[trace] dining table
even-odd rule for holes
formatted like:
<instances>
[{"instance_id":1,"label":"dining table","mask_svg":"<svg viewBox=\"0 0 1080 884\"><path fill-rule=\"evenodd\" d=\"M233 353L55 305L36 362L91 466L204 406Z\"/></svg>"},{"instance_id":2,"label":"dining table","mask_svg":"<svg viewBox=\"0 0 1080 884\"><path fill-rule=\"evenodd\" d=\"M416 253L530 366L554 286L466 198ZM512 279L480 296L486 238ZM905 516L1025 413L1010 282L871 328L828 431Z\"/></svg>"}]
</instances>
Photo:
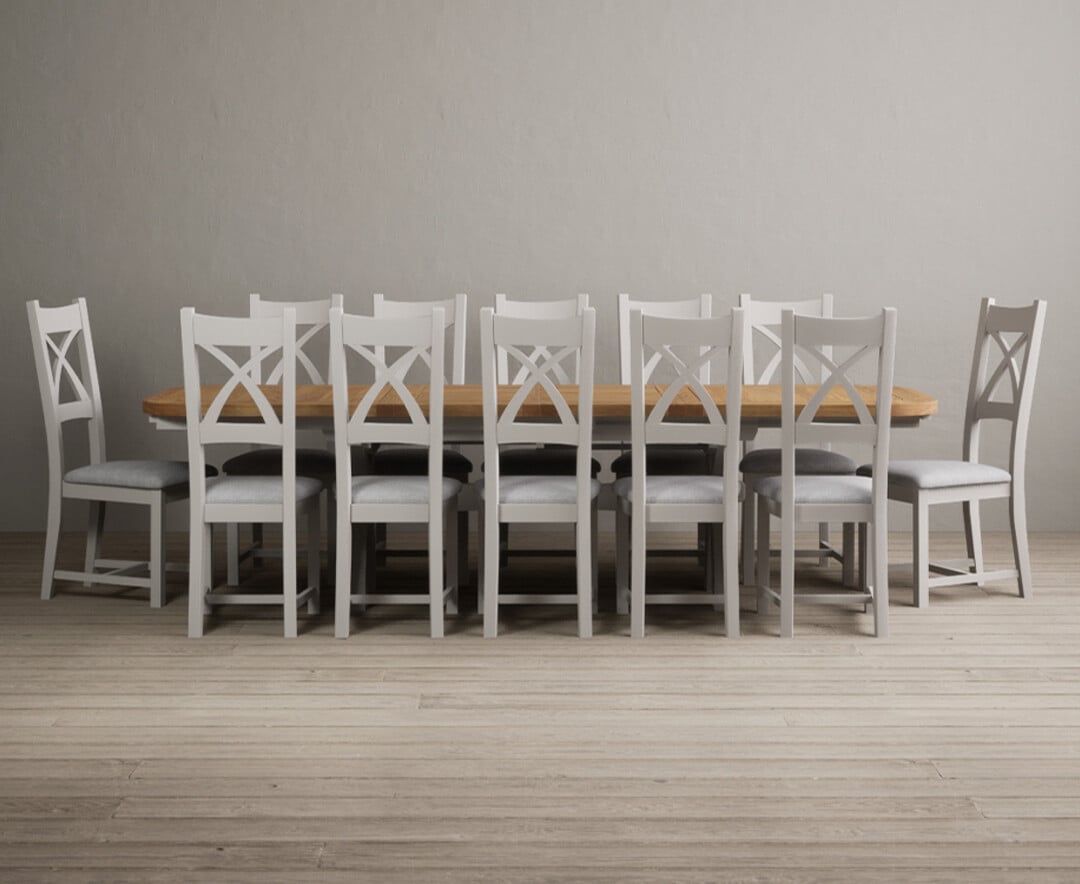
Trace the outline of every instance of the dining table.
<instances>
[{"instance_id":1,"label":"dining table","mask_svg":"<svg viewBox=\"0 0 1080 884\"><path fill-rule=\"evenodd\" d=\"M480 384L445 385L443 400L445 442L466 444L482 442L483 392ZM630 444L631 392L630 385L598 384L593 387L594 440L599 443ZM780 426L782 407L781 385L743 385L741 415L744 438L752 438L759 428ZM333 403L332 386L307 384L296 387L296 415L298 428L332 429ZM915 426L938 412L938 402L934 396L908 387L893 386L890 417L894 426ZM162 429L182 429L187 422L184 387L169 387L144 398L143 409L153 424ZM857 410L843 387L833 387L825 397L815 419L852 423L857 420ZM521 419L557 420L557 411L546 390L536 385L529 393L519 413ZM241 385L231 392L221 414L228 418L260 420L259 405ZM377 394L371 417L389 420L406 417L406 408L398 392L388 384ZM684 387L672 402L668 414L675 419L689 420L699 415L704 419L704 406L690 387ZM706 385L704 389L722 413L726 410L726 385ZM269 404L280 412L282 397L281 385L259 385ZM797 385L795 392L797 413L819 389L813 385ZM578 385L559 385L558 390L572 410L577 410ZM662 384L646 385L646 410L654 406L667 388ZM497 395L500 410L508 404L520 387L500 384ZM350 411L369 392L369 385L349 385ZM423 385L406 385L422 409L428 407L428 388ZM872 413L876 411L876 387L856 386ZM207 409L220 392L221 386L202 386L202 408Z\"/></svg>"}]
</instances>

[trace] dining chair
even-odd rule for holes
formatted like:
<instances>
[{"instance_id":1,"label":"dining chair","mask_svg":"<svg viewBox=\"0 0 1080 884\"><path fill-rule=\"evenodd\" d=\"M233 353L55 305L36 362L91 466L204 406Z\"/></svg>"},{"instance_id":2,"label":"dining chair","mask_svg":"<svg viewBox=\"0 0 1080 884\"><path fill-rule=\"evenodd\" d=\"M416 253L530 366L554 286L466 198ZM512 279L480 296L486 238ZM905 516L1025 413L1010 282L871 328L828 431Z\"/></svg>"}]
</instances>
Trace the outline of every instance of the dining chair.
<instances>
[{"instance_id":1,"label":"dining chair","mask_svg":"<svg viewBox=\"0 0 1080 884\"><path fill-rule=\"evenodd\" d=\"M819 446L833 443L870 446L877 476L882 475L888 460L896 326L896 309L884 308L880 315L860 318L812 317L785 310L781 319L782 446L780 475L757 478L753 486L758 508L756 571L759 589L759 612L772 600L780 604L780 636L791 637L794 631L795 581L795 527L798 522L837 521L869 526L870 546L862 542L871 559L872 584L836 593L804 593L798 599L805 602L873 605L876 636L888 636L888 577L887 482L865 476L799 474L795 463L799 443ZM770 520L775 515L781 520L780 593L770 588ZM801 364L825 369L823 383L796 405L796 384ZM830 401L856 409L856 423L830 421ZM866 377L876 381L875 400L869 402L866 388L856 384Z\"/></svg>"},{"instance_id":2,"label":"dining chair","mask_svg":"<svg viewBox=\"0 0 1080 884\"><path fill-rule=\"evenodd\" d=\"M390 300L381 293L374 293L372 315L376 318L411 319L420 320L429 318L434 309L443 309L446 329L450 334L451 345L448 349L450 367L449 376L451 384L464 384L467 322L467 296L462 292L449 299L412 301ZM368 473L380 475L425 476L428 470L429 452L424 446L386 445L353 448L353 474ZM473 462L455 447L445 446L443 450L443 474L467 487L473 468ZM459 544L457 586L468 583L468 511L459 507L457 536ZM387 555L408 555L417 551L390 548L386 542L385 524L375 529L377 556L381 559ZM414 365L403 365L401 369L404 378ZM383 359L382 348L377 348L376 357ZM430 356L417 357L416 362L421 362Z\"/></svg>"},{"instance_id":3,"label":"dining chair","mask_svg":"<svg viewBox=\"0 0 1080 884\"><path fill-rule=\"evenodd\" d=\"M319 385L328 384L328 373L324 374L318 363L319 358L315 353L328 326L328 312L334 307L343 307L343 294L333 294L327 299L304 301L273 301L264 299L257 292L249 295L249 316L253 318L281 318L287 308L296 313L297 344L296 358L308 383ZM325 492L325 508L329 537L334 537L334 509L331 497L334 473L334 453L326 449L305 447L296 449L296 474L322 481ZM263 447L240 453L227 459L222 465L224 475L245 476L282 475L281 448ZM239 545L239 524L229 523L226 527L228 582L233 585L239 583L239 568L242 561L249 559L255 564L262 558L279 556L280 550L264 548L261 524L252 524L252 545L241 553ZM280 384L284 366L279 362L264 369L261 361L254 360L251 368L253 380L258 384ZM333 545L328 543L332 574Z\"/></svg>"},{"instance_id":4,"label":"dining chair","mask_svg":"<svg viewBox=\"0 0 1080 884\"><path fill-rule=\"evenodd\" d=\"M498 314L491 308L483 308L480 317L485 476L478 486L482 501L480 513L481 573L479 581L485 638L497 636L499 604L577 604L579 636L590 637L596 577L596 501L601 486L593 475L591 461L595 327L595 310L585 306L579 314L556 318L526 318ZM568 523L575 524L577 593L499 593L500 540L499 527L503 522ZM523 444L561 445L575 455L574 474L503 474L502 446ZM508 371L502 376L513 377L517 385L503 409L499 408L499 354L505 354ZM576 383L571 383L564 364L571 359L578 367ZM555 414L537 418L533 406L545 402ZM576 393L576 410L566 396L570 390ZM520 368L509 374L510 359Z\"/></svg>"},{"instance_id":5,"label":"dining chair","mask_svg":"<svg viewBox=\"0 0 1080 884\"><path fill-rule=\"evenodd\" d=\"M911 504L913 532L913 603L918 607L928 606L930 588L1017 578L1020 597L1030 597L1033 589L1027 534L1025 471L1029 420L1047 305L1046 300L1036 300L1026 307L999 306L993 298L981 299L965 415L962 460L901 460L888 463L888 499ZM931 561L929 546L929 507L944 503L962 503L967 556L963 566ZM980 501L1008 499L1015 568L987 571L984 566L981 538ZM999 420L1011 424L1008 470L980 462L980 434L985 422ZM876 464L859 467L860 475L872 475ZM988 370L993 357L993 371Z\"/></svg>"},{"instance_id":6,"label":"dining chair","mask_svg":"<svg viewBox=\"0 0 1080 884\"><path fill-rule=\"evenodd\" d=\"M632 637L644 637L645 604L709 604L724 610L726 633L731 638L739 635L738 530L738 506L740 497L737 464L741 426L741 383L744 325L742 311L737 308L725 316L713 318L676 318L648 315L633 309L628 322L630 335L632 474L616 481L616 593L629 601ZM705 592L645 594L647 525L689 522L711 525L713 545L723 550L722 568L707 568ZM723 451L726 461L722 475L704 469L698 474L651 474L649 456L652 445L711 447ZM724 365L727 380L725 408L722 414L706 387L705 367L714 362ZM647 409L646 383L660 370L669 375L657 401Z\"/></svg>"},{"instance_id":7,"label":"dining chair","mask_svg":"<svg viewBox=\"0 0 1080 884\"><path fill-rule=\"evenodd\" d=\"M190 508L189 637L202 636L205 617L214 606L226 604L283 605L285 637L298 635L297 608L306 602L309 615L319 611L320 550L319 497L325 484L319 479L298 474L296 455L296 369L298 345L295 310L285 307L279 317L255 318L221 317L197 314L193 308L181 309L181 331L189 458L193 473ZM245 593L212 586L211 551L212 525L236 522L281 524L282 536L282 593ZM281 471L270 475L224 475L206 480L203 475L207 447L236 443L274 446L281 451L276 461ZM275 359L278 365L271 376L281 387L281 414L277 414L266 392L258 385L259 363ZM307 586L297 590L297 517L306 517L307 548L306 552ZM226 382L203 397L203 379L212 369L223 374ZM239 411L229 401L234 392L250 399L250 409ZM229 350L241 350L236 357Z\"/></svg>"},{"instance_id":8,"label":"dining chair","mask_svg":"<svg viewBox=\"0 0 1080 884\"><path fill-rule=\"evenodd\" d=\"M572 476L576 474L577 452L574 448L560 445L510 446L500 451L500 470L502 475L553 475ZM495 313L502 316L538 319L559 319L580 316L589 305L589 294L581 293L573 298L539 301L509 299L505 293L495 293ZM497 354L497 377L500 384L519 384L528 374L522 367L512 371L508 354L500 350ZM578 383L580 356L575 355L571 366L554 365L553 370L559 383ZM510 525L505 523L500 527L501 545L501 563L505 565L511 555L519 554L510 545ZM525 556L565 556L568 550L530 548L519 552ZM600 462L593 457L590 462L593 478L597 477L600 471ZM544 351L541 347L537 354L542 355Z\"/></svg>"},{"instance_id":9,"label":"dining chair","mask_svg":"<svg viewBox=\"0 0 1080 884\"><path fill-rule=\"evenodd\" d=\"M111 460L107 459L104 415L86 301L82 297L62 307L42 307L37 299L26 303L44 419L49 474L48 505L41 596L44 601L53 598L56 580L77 581L86 586L98 584L149 589L151 608L164 605L166 592L165 505L188 497L189 464L167 460ZM148 562L101 558L100 554L107 503L136 504L150 508L150 548ZM90 506L83 571L60 570L56 568L64 499L86 500ZM85 421L88 435L89 463L70 469L65 464L64 426L73 421Z\"/></svg>"},{"instance_id":10,"label":"dining chair","mask_svg":"<svg viewBox=\"0 0 1080 884\"><path fill-rule=\"evenodd\" d=\"M463 484L443 474L443 367L446 318L442 307L433 307L426 317L366 317L346 315L339 308L331 311L331 364L337 468L338 544L335 596L335 636L343 638L349 634L352 605L365 609L368 604L429 604L431 637L444 636L444 607L449 601L451 612L457 612L457 501ZM425 523L428 527L429 590L427 594L373 593L367 585L367 559L371 554L364 532L356 532L356 566L352 568L353 548L349 535L353 526L376 523ZM352 447L376 444L401 444L421 447L429 457L424 475L352 475ZM374 381L355 405L350 401L348 361L351 355L374 370ZM403 379L409 366L422 363L427 366L427 413ZM399 399L408 417L379 416L377 404L388 393ZM444 547L450 581L444 581Z\"/></svg>"},{"instance_id":11,"label":"dining chair","mask_svg":"<svg viewBox=\"0 0 1080 884\"><path fill-rule=\"evenodd\" d=\"M712 314L711 295L706 293L694 298L665 301L649 301L630 298L628 293L620 293L617 300L618 318L618 335L620 362L619 383L630 386L634 356L632 350L630 334L632 312L636 310L647 316L694 319L710 318ZM674 444L650 446L647 455L647 470L652 475L698 475L713 472L714 465L718 468L722 466L722 453L702 446ZM626 451L614 459L611 468L617 480L630 475L633 460L632 451ZM643 368L644 383L648 383L653 371L661 362L660 353L654 353ZM696 372L702 384L710 384L710 360L705 360Z\"/></svg>"},{"instance_id":12,"label":"dining chair","mask_svg":"<svg viewBox=\"0 0 1080 884\"><path fill-rule=\"evenodd\" d=\"M827 293L815 298L798 301L763 301L743 292L738 300L746 319L744 384L775 384L782 360L779 331L783 312L788 309L800 315L828 318L833 317L833 296ZM820 566L833 558L841 563L844 583L849 586L855 583L854 525L844 524L841 550L837 550L830 542L828 523L818 525L818 543L816 548L797 549L794 555L817 557ZM798 448L795 453L795 474L812 475L854 475L857 464L849 456L833 451L829 445ZM753 439L744 441L745 454L739 465L746 486L750 487L760 478L779 475L781 468L781 449L774 447L753 448ZM755 496L748 494L743 507L742 540L743 580L748 585L755 584ZM799 359L795 363L797 382L809 385L819 384L824 376L822 368ZM824 356L830 356L826 346Z\"/></svg>"}]
</instances>

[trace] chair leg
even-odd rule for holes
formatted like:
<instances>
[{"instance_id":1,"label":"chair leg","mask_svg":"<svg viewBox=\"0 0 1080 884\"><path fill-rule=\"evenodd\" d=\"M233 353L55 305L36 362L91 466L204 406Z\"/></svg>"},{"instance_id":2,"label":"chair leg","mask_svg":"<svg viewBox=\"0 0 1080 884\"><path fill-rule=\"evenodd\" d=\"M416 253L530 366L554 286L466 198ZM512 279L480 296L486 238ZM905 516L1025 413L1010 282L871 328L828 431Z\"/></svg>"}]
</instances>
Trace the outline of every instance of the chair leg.
<instances>
[{"instance_id":1,"label":"chair leg","mask_svg":"<svg viewBox=\"0 0 1080 884\"><path fill-rule=\"evenodd\" d=\"M348 638L350 628L350 618L352 581L353 547L352 539L353 527L349 519L338 516L335 520L336 524L335 576L334 591L335 600L334 607L335 638Z\"/></svg>"},{"instance_id":2,"label":"chair leg","mask_svg":"<svg viewBox=\"0 0 1080 884\"><path fill-rule=\"evenodd\" d=\"M598 615L600 608L600 557L599 552L600 524L599 513L596 507L596 501L593 501L593 510L590 522L590 538L589 547L592 551L590 556L593 566L592 581L593 613Z\"/></svg>"},{"instance_id":3,"label":"chair leg","mask_svg":"<svg viewBox=\"0 0 1080 884\"><path fill-rule=\"evenodd\" d=\"M227 583L231 586L239 586L239 525L235 523L227 523L226 528L227 558Z\"/></svg>"},{"instance_id":4,"label":"chair leg","mask_svg":"<svg viewBox=\"0 0 1080 884\"><path fill-rule=\"evenodd\" d=\"M645 512L630 515L630 600L631 638L643 638L645 633L645 584L647 529Z\"/></svg>"},{"instance_id":5,"label":"chair leg","mask_svg":"<svg viewBox=\"0 0 1080 884\"><path fill-rule=\"evenodd\" d=\"M921 495L917 495L912 507L913 533L913 554L912 558L913 580L913 605L918 608L926 608L929 603L929 565L930 561L929 538L929 506Z\"/></svg>"},{"instance_id":6,"label":"chair leg","mask_svg":"<svg viewBox=\"0 0 1080 884\"><path fill-rule=\"evenodd\" d=\"M699 523L699 529L703 524L708 533L707 544L709 548L705 570L706 580L705 585L708 592L712 594L713 606L714 610L719 613L725 608L725 588L723 584L724 567L718 567L722 562L722 557L717 554L723 543L723 538L721 529L722 523Z\"/></svg>"},{"instance_id":7,"label":"chair leg","mask_svg":"<svg viewBox=\"0 0 1080 884\"><path fill-rule=\"evenodd\" d=\"M428 531L429 610L430 628L431 638L442 638L444 634L444 618L443 593L445 585L443 578L443 515L441 511L441 505L433 501L429 511ZM435 511L437 505L440 511Z\"/></svg>"},{"instance_id":8,"label":"chair leg","mask_svg":"<svg viewBox=\"0 0 1080 884\"><path fill-rule=\"evenodd\" d=\"M981 576L984 570L981 530L981 521L978 501L965 501L962 506L965 536L968 556L972 563L975 574L979 575L976 582L979 587L983 586L985 582Z\"/></svg>"},{"instance_id":9,"label":"chair leg","mask_svg":"<svg viewBox=\"0 0 1080 884\"><path fill-rule=\"evenodd\" d=\"M320 596L321 582L321 535L320 510L317 501L308 512L306 538L307 542L306 557L307 576L306 583L314 591L309 595L306 608L308 615L319 615L321 602Z\"/></svg>"},{"instance_id":10,"label":"chair leg","mask_svg":"<svg viewBox=\"0 0 1080 884\"><path fill-rule=\"evenodd\" d=\"M729 522L725 520L720 527L718 536L714 537L715 543L723 549L723 598L726 633L728 638L737 638L740 634L740 586L738 576L738 539L737 524L733 521Z\"/></svg>"},{"instance_id":11,"label":"chair leg","mask_svg":"<svg viewBox=\"0 0 1080 884\"><path fill-rule=\"evenodd\" d=\"M55 490L50 488L41 590L41 599L46 600L51 599L54 593L54 575L56 568L56 563L62 518L62 500L58 484Z\"/></svg>"},{"instance_id":12,"label":"chair leg","mask_svg":"<svg viewBox=\"0 0 1080 884\"><path fill-rule=\"evenodd\" d=\"M757 607L758 613L764 613L769 607L770 597L766 592L770 585L771 573L771 515L767 507L759 502L757 509L756 554L755 572L759 589Z\"/></svg>"},{"instance_id":13,"label":"chair leg","mask_svg":"<svg viewBox=\"0 0 1080 884\"><path fill-rule=\"evenodd\" d=\"M855 587L857 583L855 555L855 523L845 522L842 528L842 584L846 587Z\"/></svg>"},{"instance_id":14,"label":"chair leg","mask_svg":"<svg viewBox=\"0 0 1080 884\"><path fill-rule=\"evenodd\" d=\"M484 539L485 535L483 506L481 506L477 513L478 528L477 533L478 542L477 577L477 614L483 614L484 608L485 564L485 551Z\"/></svg>"},{"instance_id":15,"label":"chair leg","mask_svg":"<svg viewBox=\"0 0 1080 884\"><path fill-rule=\"evenodd\" d=\"M297 527L295 514L286 513L282 526L282 560L283 582L284 634L286 638L296 638L298 633L297 598Z\"/></svg>"},{"instance_id":16,"label":"chair leg","mask_svg":"<svg viewBox=\"0 0 1080 884\"><path fill-rule=\"evenodd\" d=\"M209 551L207 535L210 527L198 520L197 514L193 514L189 535L189 548L188 636L192 638L203 636L205 614L207 609L206 596L208 585L206 578L206 560Z\"/></svg>"},{"instance_id":17,"label":"chair leg","mask_svg":"<svg viewBox=\"0 0 1080 884\"><path fill-rule=\"evenodd\" d=\"M105 520L105 501L90 501L89 506L84 569L86 576L82 584L87 587L93 584L92 576L96 569L96 562L98 558Z\"/></svg>"},{"instance_id":18,"label":"chair leg","mask_svg":"<svg viewBox=\"0 0 1080 884\"><path fill-rule=\"evenodd\" d=\"M793 513L784 513L781 517L781 576L780 633L783 638L793 638L794 620L794 582L795 548L795 521Z\"/></svg>"},{"instance_id":19,"label":"chair leg","mask_svg":"<svg viewBox=\"0 0 1080 884\"><path fill-rule=\"evenodd\" d=\"M500 560L500 524L493 511L483 519L483 596L483 629L485 638L495 638L498 633L498 584Z\"/></svg>"},{"instance_id":20,"label":"chair leg","mask_svg":"<svg viewBox=\"0 0 1080 884\"><path fill-rule=\"evenodd\" d=\"M822 522L818 524L819 544L819 549L823 551L818 556L818 567L824 567L828 562L829 558L824 551L829 544L830 540L828 523Z\"/></svg>"},{"instance_id":21,"label":"chair leg","mask_svg":"<svg viewBox=\"0 0 1080 884\"><path fill-rule=\"evenodd\" d=\"M620 502L617 502L615 515L616 525L616 610L619 615L625 615L629 613L629 587L630 524L629 517L624 511Z\"/></svg>"},{"instance_id":22,"label":"chair leg","mask_svg":"<svg viewBox=\"0 0 1080 884\"><path fill-rule=\"evenodd\" d=\"M164 513L165 506L164 495L158 494L150 506L150 552L148 565L150 584L150 607L155 608L161 608L165 602L165 546Z\"/></svg>"},{"instance_id":23,"label":"chair leg","mask_svg":"<svg viewBox=\"0 0 1080 884\"><path fill-rule=\"evenodd\" d=\"M873 596L875 635L879 638L887 638L889 631L888 623L889 601L888 572L889 568L888 555L888 540L887 531L883 522L875 521L871 528L873 540L874 589Z\"/></svg>"},{"instance_id":24,"label":"chair leg","mask_svg":"<svg viewBox=\"0 0 1080 884\"><path fill-rule=\"evenodd\" d=\"M863 522L858 524L858 584L859 588L865 591L869 587L868 556L869 552L868 545L868 536L867 523Z\"/></svg>"},{"instance_id":25,"label":"chair leg","mask_svg":"<svg viewBox=\"0 0 1080 884\"><path fill-rule=\"evenodd\" d=\"M1018 587L1021 598L1030 598L1033 593L1033 588L1027 531L1025 492L1022 485L1014 480L1009 506L1011 530L1016 568L1018 572Z\"/></svg>"},{"instance_id":26,"label":"chair leg","mask_svg":"<svg viewBox=\"0 0 1080 884\"><path fill-rule=\"evenodd\" d=\"M591 511L585 519L579 518L575 525L576 541L576 561L578 622L580 639L592 637L593 601L593 585L592 520Z\"/></svg>"},{"instance_id":27,"label":"chair leg","mask_svg":"<svg viewBox=\"0 0 1080 884\"><path fill-rule=\"evenodd\" d=\"M757 585L755 573L755 545L756 495L748 490L745 495L742 506L742 579L745 584L751 586Z\"/></svg>"},{"instance_id":28,"label":"chair leg","mask_svg":"<svg viewBox=\"0 0 1080 884\"><path fill-rule=\"evenodd\" d=\"M447 596L446 613L456 615L459 611L460 568L460 516L463 514L457 511L456 504L447 509L445 516L445 528L447 536L446 551L445 578L450 590Z\"/></svg>"}]
</instances>

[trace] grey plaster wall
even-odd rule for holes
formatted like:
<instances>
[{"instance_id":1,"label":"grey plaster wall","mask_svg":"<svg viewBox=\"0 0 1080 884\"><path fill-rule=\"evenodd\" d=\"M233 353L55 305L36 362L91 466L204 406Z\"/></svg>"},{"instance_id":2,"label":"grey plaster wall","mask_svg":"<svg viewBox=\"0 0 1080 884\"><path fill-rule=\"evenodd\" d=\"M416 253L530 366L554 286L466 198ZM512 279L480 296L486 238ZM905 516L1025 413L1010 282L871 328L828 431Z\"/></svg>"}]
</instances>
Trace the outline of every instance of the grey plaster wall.
<instances>
[{"instance_id":1,"label":"grey plaster wall","mask_svg":"<svg viewBox=\"0 0 1080 884\"><path fill-rule=\"evenodd\" d=\"M744 291L776 299L832 291L843 314L900 308L898 382L938 393L942 415L919 430L896 433L896 456L956 456L977 299L988 294L1010 303L1049 298L1049 324L1029 450L1032 528L1080 530L1076 340L1080 325L1080 77L1080 4L1069 2L470 2L137 2L6 0L0 6L0 365L4 380L0 431L1 529L40 529L44 522L44 439L23 309L27 298L58 305L82 294L90 301L113 456L184 455L183 438L152 430L139 409L143 395L180 381L178 310L183 306L242 313L250 290L285 299L345 291L351 310L367 309L372 291L419 299L468 291L473 315L499 291L540 299L589 291L600 310L600 381L616 377L614 297L623 289L642 297L683 297L707 290L723 305Z\"/></svg>"}]
</instances>

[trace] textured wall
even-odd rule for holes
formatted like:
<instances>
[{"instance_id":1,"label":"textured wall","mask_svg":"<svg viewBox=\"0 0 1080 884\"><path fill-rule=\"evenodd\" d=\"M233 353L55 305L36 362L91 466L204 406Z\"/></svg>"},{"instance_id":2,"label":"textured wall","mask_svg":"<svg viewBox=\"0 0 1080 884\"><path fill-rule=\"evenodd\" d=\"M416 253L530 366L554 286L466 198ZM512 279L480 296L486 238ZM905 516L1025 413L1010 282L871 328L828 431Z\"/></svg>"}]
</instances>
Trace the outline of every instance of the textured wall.
<instances>
[{"instance_id":1,"label":"textured wall","mask_svg":"<svg viewBox=\"0 0 1080 884\"><path fill-rule=\"evenodd\" d=\"M1080 92L1077 88L1080 4L1065 2L356 2L5 2L0 5L0 365L5 378L0 460L5 501L0 529L41 528L44 520L43 434L22 303L88 297L99 356L112 457L184 453L183 438L153 431L139 411L142 395L180 380L178 308L242 312L249 290L280 298L346 293L352 309L365 308L376 289L401 298L471 293L473 314L499 290L536 298L591 292L600 310L600 381L615 377L614 298L621 289L643 297L681 297L707 290L722 304L743 291L776 298L833 291L841 313L900 308L898 382L938 393L942 416L919 430L896 433L895 454L956 456L978 297L1052 302L1029 460L1032 528L1079 530L1075 340L1080 329Z\"/></svg>"}]
</instances>

